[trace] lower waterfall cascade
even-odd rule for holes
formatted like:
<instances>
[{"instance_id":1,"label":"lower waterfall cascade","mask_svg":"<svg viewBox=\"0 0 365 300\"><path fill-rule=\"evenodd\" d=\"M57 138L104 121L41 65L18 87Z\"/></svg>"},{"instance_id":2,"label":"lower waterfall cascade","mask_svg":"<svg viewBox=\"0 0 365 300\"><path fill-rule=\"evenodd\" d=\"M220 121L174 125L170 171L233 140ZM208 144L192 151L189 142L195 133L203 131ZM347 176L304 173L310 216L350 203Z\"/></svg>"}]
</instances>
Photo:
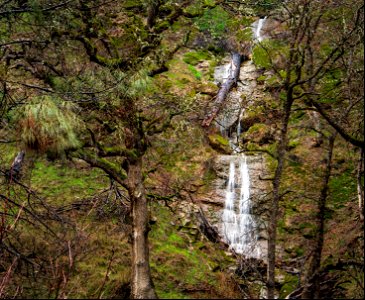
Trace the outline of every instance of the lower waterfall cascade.
<instances>
[{"instance_id":1,"label":"lower waterfall cascade","mask_svg":"<svg viewBox=\"0 0 365 300\"><path fill-rule=\"evenodd\" d=\"M225 205L222 216L223 223L222 234L232 250L247 257L261 258L261 250L257 243L256 224L255 220L251 212L250 189L250 179L246 156L243 154L232 156L230 161L229 174L225 200Z\"/></svg>"}]
</instances>

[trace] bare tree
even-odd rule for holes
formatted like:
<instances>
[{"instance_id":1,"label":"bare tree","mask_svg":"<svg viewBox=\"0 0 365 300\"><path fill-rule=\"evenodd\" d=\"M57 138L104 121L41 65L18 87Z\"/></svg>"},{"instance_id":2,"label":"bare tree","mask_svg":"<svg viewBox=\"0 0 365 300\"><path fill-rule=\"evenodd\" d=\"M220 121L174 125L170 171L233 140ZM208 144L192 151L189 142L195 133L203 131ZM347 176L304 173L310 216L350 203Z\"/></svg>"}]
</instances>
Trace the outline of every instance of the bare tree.
<instances>
[{"instance_id":1,"label":"bare tree","mask_svg":"<svg viewBox=\"0 0 365 300\"><path fill-rule=\"evenodd\" d=\"M345 129L338 118L334 120L328 112L328 108L321 101L327 97L325 86L327 77L340 68L339 61L351 52L352 46L360 44L356 38L363 12L363 5L358 3L349 9L346 3L342 6L349 21L348 25L335 39L328 51L321 50L327 40L322 37L325 28L331 23L338 24L337 17L339 11L337 2L324 3L302 0L298 1L284 2L282 8L277 12L276 17L288 29L284 32L272 37L275 42L265 41L258 46L265 51L269 66L279 79L280 86L275 88L276 94L281 96L278 100L281 104L280 131L275 155L277 162L273 182L273 196L269 218L268 263L268 298L274 298L275 284L275 271L276 233L279 205L280 200L286 191L281 191L281 180L285 164L285 158L288 141L287 133L293 104L297 102L303 102L311 107L315 107L318 113L347 141L357 147L364 147L363 133L359 132L356 137ZM357 98L349 102L340 98L336 102L338 106L346 104L347 110L346 117L357 111L354 107L360 104ZM338 85L345 86L340 80Z\"/></svg>"},{"instance_id":2,"label":"bare tree","mask_svg":"<svg viewBox=\"0 0 365 300\"><path fill-rule=\"evenodd\" d=\"M330 179L332 166L332 159L334 148L334 143L338 132L333 132L328 139L328 145L327 154L324 163L325 165L323 177L321 185L320 196L317 205L317 214L316 216L317 228L315 236L315 244L312 250L313 255L312 255L310 264L307 270L306 277L304 280L304 289L302 293L302 298L307 299L320 298L320 282L319 275L321 264L322 253L324 241L325 217L326 208L326 204L328 193L329 188L328 184Z\"/></svg>"}]
</instances>

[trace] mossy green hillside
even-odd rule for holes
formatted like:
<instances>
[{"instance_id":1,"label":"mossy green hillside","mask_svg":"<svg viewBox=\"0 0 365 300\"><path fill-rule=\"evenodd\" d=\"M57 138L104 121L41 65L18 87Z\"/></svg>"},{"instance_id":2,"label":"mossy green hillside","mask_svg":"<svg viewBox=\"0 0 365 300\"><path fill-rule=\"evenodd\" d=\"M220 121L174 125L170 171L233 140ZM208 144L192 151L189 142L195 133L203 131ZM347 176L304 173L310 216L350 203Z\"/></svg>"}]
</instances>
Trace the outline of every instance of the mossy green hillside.
<instances>
[{"instance_id":1,"label":"mossy green hillside","mask_svg":"<svg viewBox=\"0 0 365 300\"><path fill-rule=\"evenodd\" d=\"M89 167L85 164L81 164L83 168L75 168L72 162L56 163L51 163L44 159L40 159L35 162L31 177L31 184L32 188L52 202L59 204L67 204L93 195L109 185L109 180L101 170Z\"/></svg>"},{"instance_id":2,"label":"mossy green hillside","mask_svg":"<svg viewBox=\"0 0 365 300\"><path fill-rule=\"evenodd\" d=\"M152 205L154 213L158 219L156 223L153 227L150 235L152 247L151 252L151 261L152 275L154 279L156 290L160 298L165 299L188 299L192 297L216 297L221 293L217 289L216 285L222 272L214 267L218 265L220 270L226 270L234 261L210 242L194 229L195 228L192 221L190 230L179 230L179 221L175 213L170 211L167 207L162 206L156 203ZM199 290L200 288L201 292L194 292Z\"/></svg>"}]
</instances>

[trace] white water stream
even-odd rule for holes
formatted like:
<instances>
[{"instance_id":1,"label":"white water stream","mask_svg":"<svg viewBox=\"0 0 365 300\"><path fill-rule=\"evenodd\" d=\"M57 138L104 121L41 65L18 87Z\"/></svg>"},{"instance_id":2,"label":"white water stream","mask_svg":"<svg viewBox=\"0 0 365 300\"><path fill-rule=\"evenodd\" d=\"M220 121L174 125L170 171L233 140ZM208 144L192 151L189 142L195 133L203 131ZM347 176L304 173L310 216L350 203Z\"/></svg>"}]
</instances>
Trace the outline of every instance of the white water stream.
<instances>
[{"instance_id":1,"label":"white water stream","mask_svg":"<svg viewBox=\"0 0 365 300\"><path fill-rule=\"evenodd\" d=\"M226 241L234 251L247 257L261 258L261 250L257 242L256 223L254 217L251 213L250 188L250 179L246 156L242 154L237 156L232 156L230 160L229 177L226 191L225 204L222 217L223 221L223 235Z\"/></svg>"},{"instance_id":2,"label":"white water stream","mask_svg":"<svg viewBox=\"0 0 365 300\"><path fill-rule=\"evenodd\" d=\"M266 20L266 17L262 18L260 18L257 22L257 24L254 23L253 29L255 30L254 35L256 40L260 42L263 40L263 36L261 35L261 31L264 24Z\"/></svg>"},{"instance_id":3,"label":"white water stream","mask_svg":"<svg viewBox=\"0 0 365 300\"><path fill-rule=\"evenodd\" d=\"M255 218L252 214L250 191L250 173L246 156L241 150L239 146L239 138L241 134L241 120L244 114L244 109L238 109L238 120L236 136L232 134L229 138L229 143L233 151L234 155L229 156L229 171L225 194L225 203L222 218L222 225L221 234L232 250L237 253L249 258L262 259L262 251L258 241L257 227ZM254 23L252 27L254 35L256 41L262 41L261 30L267 18L263 18ZM230 65L225 65L217 68L215 73L217 81L227 78L229 73ZM222 135L226 135L227 130L225 121L228 116L223 116L219 125Z\"/></svg>"}]
</instances>

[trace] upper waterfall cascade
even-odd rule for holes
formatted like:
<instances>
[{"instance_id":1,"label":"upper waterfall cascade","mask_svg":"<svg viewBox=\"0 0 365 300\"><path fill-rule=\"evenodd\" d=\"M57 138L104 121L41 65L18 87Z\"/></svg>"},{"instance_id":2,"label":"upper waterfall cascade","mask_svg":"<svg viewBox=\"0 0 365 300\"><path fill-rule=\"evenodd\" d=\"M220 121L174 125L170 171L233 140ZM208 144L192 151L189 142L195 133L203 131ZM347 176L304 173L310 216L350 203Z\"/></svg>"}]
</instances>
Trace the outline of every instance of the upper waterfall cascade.
<instances>
[{"instance_id":1,"label":"upper waterfall cascade","mask_svg":"<svg viewBox=\"0 0 365 300\"><path fill-rule=\"evenodd\" d=\"M266 20L266 17L262 18L261 18L252 25L254 35L254 39L260 42L262 41L264 37L262 36L261 32Z\"/></svg>"}]
</instances>

